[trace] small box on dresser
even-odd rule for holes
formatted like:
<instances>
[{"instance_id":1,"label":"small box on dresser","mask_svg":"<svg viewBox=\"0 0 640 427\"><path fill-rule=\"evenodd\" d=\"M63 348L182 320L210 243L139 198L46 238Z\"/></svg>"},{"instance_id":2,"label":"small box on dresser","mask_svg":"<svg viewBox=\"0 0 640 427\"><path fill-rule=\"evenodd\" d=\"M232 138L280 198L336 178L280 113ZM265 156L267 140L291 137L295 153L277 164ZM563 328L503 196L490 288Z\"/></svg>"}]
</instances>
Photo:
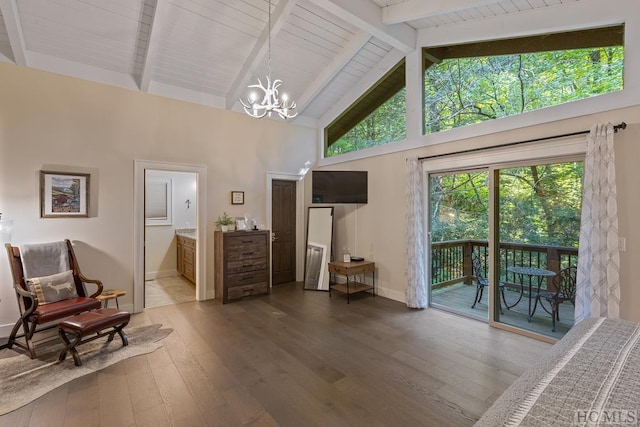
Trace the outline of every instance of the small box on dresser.
<instances>
[{"instance_id":1,"label":"small box on dresser","mask_svg":"<svg viewBox=\"0 0 640 427\"><path fill-rule=\"evenodd\" d=\"M268 230L259 230L257 231L215 232L214 246L215 274L215 298L224 304L246 296L265 294L269 294L269 249L268 245L270 234Z\"/></svg>"}]
</instances>

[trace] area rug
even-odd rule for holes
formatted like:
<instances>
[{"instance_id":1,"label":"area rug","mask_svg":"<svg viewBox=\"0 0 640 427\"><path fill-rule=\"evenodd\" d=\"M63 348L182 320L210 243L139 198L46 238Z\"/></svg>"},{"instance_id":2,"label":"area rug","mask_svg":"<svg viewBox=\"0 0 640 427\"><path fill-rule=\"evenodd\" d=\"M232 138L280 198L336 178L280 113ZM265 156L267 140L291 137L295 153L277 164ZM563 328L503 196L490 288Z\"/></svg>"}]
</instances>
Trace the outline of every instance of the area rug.
<instances>
[{"instance_id":1,"label":"area rug","mask_svg":"<svg viewBox=\"0 0 640 427\"><path fill-rule=\"evenodd\" d=\"M47 345L41 345L38 349L38 358L32 360L24 353L11 349L0 350L0 415L3 415L29 403L50 391L72 380L107 367L128 358L153 352L162 346L159 341L171 333L173 329L162 329L160 324L131 328L125 328L129 344L125 348L117 334L111 342L106 342L106 337L89 342L78 347L78 351L83 364L77 368L70 353L64 362L58 362L59 351L63 348L62 343L53 342Z\"/></svg>"}]
</instances>

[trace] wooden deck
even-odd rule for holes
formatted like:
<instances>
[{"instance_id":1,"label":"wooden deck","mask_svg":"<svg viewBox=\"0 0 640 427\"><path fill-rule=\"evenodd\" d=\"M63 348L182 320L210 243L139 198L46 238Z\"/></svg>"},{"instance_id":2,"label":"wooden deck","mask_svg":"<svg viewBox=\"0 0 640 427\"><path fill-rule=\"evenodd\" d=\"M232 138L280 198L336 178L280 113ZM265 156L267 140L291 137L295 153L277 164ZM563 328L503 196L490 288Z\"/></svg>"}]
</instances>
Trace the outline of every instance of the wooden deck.
<instances>
[{"instance_id":1,"label":"wooden deck","mask_svg":"<svg viewBox=\"0 0 640 427\"><path fill-rule=\"evenodd\" d=\"M556 323L556 332L552 332L551 316L538 306L535 313L530 322L527 321L528 299L526 291L520 302L509 310L503 307L504 315L500 315L500 321L506 324L556 338L560 338L574 325L574 306L569 303L560 304L560 321ZM476 285L466 285L461 282L432 292L432 304L436 307L442 307L466 316L484 320L488 320L488 306L486 289L480 303L476 304L475 308L471 308L476 290ZM510 306L517 301L519 293L507 289L505 293L507 302Z\"/></svg>"}]
</instances>

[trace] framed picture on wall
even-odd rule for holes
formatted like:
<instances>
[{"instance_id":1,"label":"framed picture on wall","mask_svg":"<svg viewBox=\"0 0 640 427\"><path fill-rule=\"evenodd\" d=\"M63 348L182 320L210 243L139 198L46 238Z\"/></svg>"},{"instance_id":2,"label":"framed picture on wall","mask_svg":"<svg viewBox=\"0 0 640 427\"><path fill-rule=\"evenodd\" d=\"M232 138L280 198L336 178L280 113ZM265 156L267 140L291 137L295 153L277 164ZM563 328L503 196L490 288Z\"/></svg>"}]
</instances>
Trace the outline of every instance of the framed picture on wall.
<instances>
[{"instance_id":1,"label":"framed picture on wall","mask_svg":"<svg viewBox=\"0 0 640 427\"><path fill-rule=\"evenodd\" d=\"M244 192L242 191L232 191L231 194L231 203L234 205L240 205L244 204Z\"/></svg>"},{"instance_id":2,"label":"framed picture on wall","mask_svg":"<svg viewBox=\"0 0 640 427\"><path fill-rule=\"evenodd\" d=\"M89 190L90 174L46 171L40 171L40 194L41 218L64 217L88 217L89 197Z\"/></svg>"}]
</instances>

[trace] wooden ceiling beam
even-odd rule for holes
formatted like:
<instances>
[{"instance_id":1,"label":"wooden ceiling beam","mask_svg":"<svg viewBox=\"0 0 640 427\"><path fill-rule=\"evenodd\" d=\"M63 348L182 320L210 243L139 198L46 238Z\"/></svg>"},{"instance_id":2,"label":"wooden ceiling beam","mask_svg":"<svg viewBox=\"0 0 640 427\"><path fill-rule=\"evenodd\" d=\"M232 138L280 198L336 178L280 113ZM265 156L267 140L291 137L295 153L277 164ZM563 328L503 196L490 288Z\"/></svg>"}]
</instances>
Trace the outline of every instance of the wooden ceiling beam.
<instances>
[{"instance_id":1,"label":"wooden ceiling beam","mask_svg":"<svg viewBox=\"0 0 640 427\"><path fill-rule=\"evenodd\" d=\"M449 13L465 9L483 6L497 2L494 0L432 0L428 1L420 0L411 0L387 6L383 8L383 24L389 25L432 17L437 15Z\"/></svg>"},{"instance_id":2,"label":"wooden ceiling beam","mask_svg":"<svg viewBox=\"0 0 640 427\"><path fill-rule=\"evenodd\" d=\"M17 65L23 66L27 66L27 51L21 23L19 18L19 14L16 2L16 0L0 0L0 10L4 19L5 25L13 55L13 59Z\"/></svg>"},{"instance_id":3,"label":"wooden ceiling beam","mask_svg":"<svg viewBox=\"0 0 640 427\"><path fill-rule=\"evenodd\" d=\"M308 0L311 2L346 21L351 23L362 30L381 40L406 54L414 51L416 47L416 31L406 24L400 23L389 25L384 24L382 20L382 9L374 3L369 0Z\"/></svg>"}]
</instances>

